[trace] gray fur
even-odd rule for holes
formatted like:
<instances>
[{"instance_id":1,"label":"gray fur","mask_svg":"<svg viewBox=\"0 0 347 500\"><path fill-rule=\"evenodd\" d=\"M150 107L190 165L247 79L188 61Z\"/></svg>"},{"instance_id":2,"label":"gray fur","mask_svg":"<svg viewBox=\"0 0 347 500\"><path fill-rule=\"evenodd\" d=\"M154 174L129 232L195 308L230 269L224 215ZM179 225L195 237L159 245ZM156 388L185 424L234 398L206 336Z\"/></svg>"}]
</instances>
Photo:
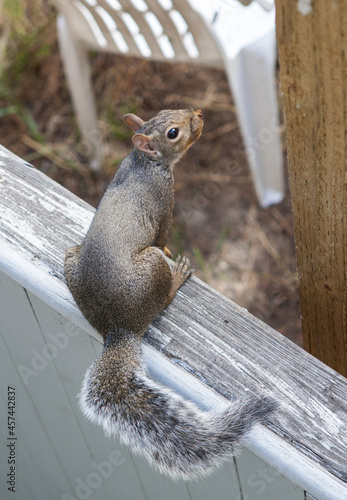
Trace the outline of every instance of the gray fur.
<instances>
[{"instance_id":1,"label":"gray fur","mask_svg":"<svg viewBox=\"0 0 347 500\"><path fill-rule=\"evenodd\" d=\"M171 271L163 255L171 255L165 245L174 203L173 166L201 133L203 121L201 110L161 111L148 123L133 115L125 115L125 121L135 133L133 140L135 147L128 157L123 161L100 203L90 228L82 244L67 251L65 261L67 283L79 307L88 320L105 338L103 354L87 371L80 394L80 404L85 416L103 427L107 435L115 434L135 452L143 455L162 472L173 478L189 479L207 474L234 453L244 435L254 423L262 421L276 406L269 398L255 398L229 405L225 410L204 412L172 391L156 383L148 377L141 361L141 338L151 322L173 299L178 289L192 273L188 260L179 258ZM179 129L179 135L170 141L166 133L173 128Z\"/></svg>"},{"instance_id":2,"label":"gray fur","mask_svg":"<svg viewBox=\"0 0 347 500\"><path fill-rule=\"evenodd\" d=\"M241 444L241 440L254 423L262 421L277 405L269 398L249 398L229 405L221 411L203 411L191 402L184 400L174 392L150 379L138 361L130 367L122 364L122 350L132 349L134 359L140 355L140 342L130 333L123 331L117 333L105 348L101 358L94 363L86 374L80 395L80 405L87 418L103 427L106 435L118 435L123 443L129 446L134 453L141 454L156 468L162 473L174 479L190 480L206 476L237 452ZM124 399L123 390L116 389L127 384L127 393Z\"/></svg>"}]
</instances>

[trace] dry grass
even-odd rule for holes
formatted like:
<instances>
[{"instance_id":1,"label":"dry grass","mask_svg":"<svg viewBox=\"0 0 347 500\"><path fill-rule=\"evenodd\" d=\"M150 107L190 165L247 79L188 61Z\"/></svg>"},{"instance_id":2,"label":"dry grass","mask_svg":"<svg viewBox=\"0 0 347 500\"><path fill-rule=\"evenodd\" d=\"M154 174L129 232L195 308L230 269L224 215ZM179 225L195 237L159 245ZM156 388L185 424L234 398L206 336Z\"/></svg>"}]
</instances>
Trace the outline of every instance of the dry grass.
<instances>
[{"instance_id":1,"label":"dry grass","mask_svg":"<svg viewBox=\"0 0 347 500\"><path fill-rule=\"evenodd\" d=\"M175 217L170 235L169 246L173 252L185 253L196 267L196 275L296 342L301 343L298 290L290 200L288 195L282 203L266 210L260 209L257 204L227 81L224 72L185 65L160 64L99 54L92 55L93 85L97 100L99 125L103 135L105 159L100 175L95 175L88 169L83 142L80 138L63 73L56 38L54 9L50 0L5 0L1 4L3 24L0 28L0 64L3 69L0 78L0 143L18 154L92 204L97 204L120 161L129 152L131 135L121 120L125 112L135 112L145 119L166 107L203 107L206 125L203 136L176 168L176 198Z\"/></svg>"}]
</instances>

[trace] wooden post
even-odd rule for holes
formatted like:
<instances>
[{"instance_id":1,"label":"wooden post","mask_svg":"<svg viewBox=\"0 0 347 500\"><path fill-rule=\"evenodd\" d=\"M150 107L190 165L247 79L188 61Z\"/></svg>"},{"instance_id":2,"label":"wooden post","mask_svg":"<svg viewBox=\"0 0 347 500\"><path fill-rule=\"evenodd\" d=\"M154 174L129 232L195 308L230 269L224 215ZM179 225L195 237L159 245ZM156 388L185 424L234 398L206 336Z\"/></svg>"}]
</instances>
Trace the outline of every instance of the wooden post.
<instances>
[{"instance_id":1,"label":"wooden post","mask_svg":"<svg viewBox=\"0 0 347 500\"><path fill-rule=\"evenodd\" d=\"M288 164L293 210L300 290L302 322L305 349L342 374L347 377L347 175L346 153L347 137L347 4L344 0L276 0L277 36L280 64L280 76L287 135Z\"/></svg>"}]
</instances>

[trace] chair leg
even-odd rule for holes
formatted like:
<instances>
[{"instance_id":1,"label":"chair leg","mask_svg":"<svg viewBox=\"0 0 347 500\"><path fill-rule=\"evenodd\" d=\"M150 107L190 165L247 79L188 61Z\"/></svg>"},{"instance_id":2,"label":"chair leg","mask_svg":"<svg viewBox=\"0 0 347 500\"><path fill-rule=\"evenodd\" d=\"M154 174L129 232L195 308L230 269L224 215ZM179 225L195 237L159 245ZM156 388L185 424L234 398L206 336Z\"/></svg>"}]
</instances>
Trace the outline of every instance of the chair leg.
<instances>
[{"instance_id":1,"label":"chair leg","mask_svg":"<svg viewBox=\"0 0 347 500\"><path fill-rule=\"evenodd\" d=\"M253 176L256 192L260 205L264 207L280 202L284 196L283 158L279 128L277 100L275 80L275 32L271 32L255 43L244 47L234 59L226 61L226 69L237 109L240 125L244 140L248 159Z\"/></svg>"},{"instance_id":2,"label":"chair leg","mask_svg":"<svg viewBox=\"0 0 347 500\"><path fill-rule=\"evenodd\" d=\"M63 16L59 15L57 19L57 26L59 45L65 72L73 103L77 118L78 125L82 133L84 144L87 150L87 155L90 160L90 165L93 170L99 170L102 158L101 141L101 135L97 125L97 117L94 97L91 86L90 71L87 53L75 40Z\"/></svg>"}]
</instances>

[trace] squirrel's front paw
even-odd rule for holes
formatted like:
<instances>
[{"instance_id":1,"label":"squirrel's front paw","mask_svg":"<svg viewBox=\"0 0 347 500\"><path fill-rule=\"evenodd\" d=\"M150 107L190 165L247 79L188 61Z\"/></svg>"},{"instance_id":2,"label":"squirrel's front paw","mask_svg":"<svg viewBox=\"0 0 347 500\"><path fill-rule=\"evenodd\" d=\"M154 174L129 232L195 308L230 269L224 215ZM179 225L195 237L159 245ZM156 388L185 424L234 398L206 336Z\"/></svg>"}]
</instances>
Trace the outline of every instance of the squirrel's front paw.
<instances>
[{"instance_id":1,"label":"squirrel's front paw","mask_svg":"<svg viewBox=\"0 0 347 500\"><path fill-rule=\"evenodd\" d=\"M171 271L172 275L172 283L171 288L166 305L169 305L173 299L175 295L178 290L191 275L195 269L190 267L190 261L185 257L181 257L179 254Z\"/></svg>"},{"instance_id":2,"label":"squirrel's front paw","mask_svg":"<svg viewBox=\"0 0 347 500\"><path fill-rule=\"evenodd\" d=\"M173 277L176 281L180 280L180 285L178 286L182 285L193 273L195 269L190 266L190 262L188 258L179 256L178 254L178 256L173 267L172 272Z\"/></svg>"}]
</instances>

